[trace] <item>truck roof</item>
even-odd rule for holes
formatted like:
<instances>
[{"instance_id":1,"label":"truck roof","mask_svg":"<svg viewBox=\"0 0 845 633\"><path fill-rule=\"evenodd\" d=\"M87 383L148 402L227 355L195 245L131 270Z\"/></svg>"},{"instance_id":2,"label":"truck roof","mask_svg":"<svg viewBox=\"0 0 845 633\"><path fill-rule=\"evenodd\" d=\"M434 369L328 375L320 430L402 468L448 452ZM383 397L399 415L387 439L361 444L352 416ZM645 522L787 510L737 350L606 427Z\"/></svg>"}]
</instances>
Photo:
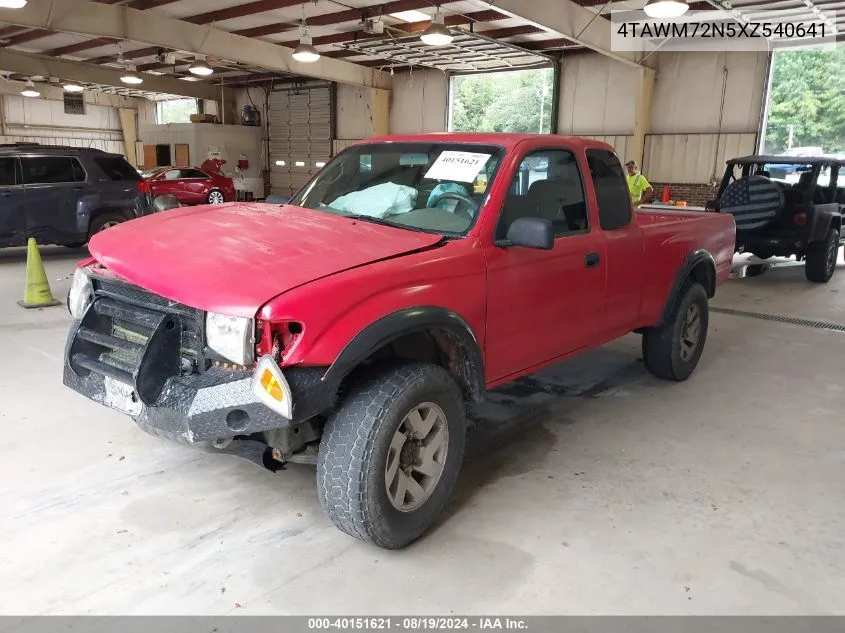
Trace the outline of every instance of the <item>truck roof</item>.
<instances>
[{"instance_id":1,"label":"truck roof","mask_svg":"<svg viewBox=\"0 0 845 633\"><path fill-rule=\"evenodd\" d=\"M392 135L365 139L359 143L403 142L407 143L418 142L439 142L496 145L511 149L524 141L537 140L543 140L552 143L560 143L574 149L599 148L615 151L611 145L600 141L577 136L572 136L541 134L489 133L477 133L454 132L450 133L439 133Z\"/></svg>"}]
</instances>

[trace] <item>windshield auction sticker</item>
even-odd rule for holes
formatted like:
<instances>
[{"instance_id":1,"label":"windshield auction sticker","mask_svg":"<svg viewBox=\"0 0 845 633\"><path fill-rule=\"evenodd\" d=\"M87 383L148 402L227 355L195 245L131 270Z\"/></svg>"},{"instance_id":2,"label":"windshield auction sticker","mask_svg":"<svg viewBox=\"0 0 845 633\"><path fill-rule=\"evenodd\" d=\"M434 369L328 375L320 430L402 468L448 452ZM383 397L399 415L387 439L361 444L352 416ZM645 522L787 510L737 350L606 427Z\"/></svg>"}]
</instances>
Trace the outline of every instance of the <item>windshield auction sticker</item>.
<instances>
[{"instance_id":1,"label":"windshield auction sticker","mask_svg":"<svg viewBox=\"0 0 845 633\"><path fill-rule=\"evenodd\" d=\"M491 157L490 154L456 151L443 151L425 175L426 179L446 180L469 183L474 181Z\"/></svg>"}]
</instances>

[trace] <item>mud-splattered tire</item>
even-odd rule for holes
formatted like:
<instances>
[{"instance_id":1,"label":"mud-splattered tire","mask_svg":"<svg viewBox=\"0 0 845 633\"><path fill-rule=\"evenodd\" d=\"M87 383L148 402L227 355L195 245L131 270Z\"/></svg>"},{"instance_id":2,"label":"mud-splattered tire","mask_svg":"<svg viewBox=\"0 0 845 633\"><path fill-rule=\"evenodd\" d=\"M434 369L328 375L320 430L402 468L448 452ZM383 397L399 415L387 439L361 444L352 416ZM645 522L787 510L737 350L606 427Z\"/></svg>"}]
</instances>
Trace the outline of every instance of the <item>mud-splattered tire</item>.
<instances>
[{"instance_id":1,"label":"mud-splattered tire","mask_svg":"<svg viewBox=\"0 0 845 633\"><path fill-rule=\"evenodd\" d=\"M707 293L699 283L690 283L682 292L670 317L664 325L647 329L642 340L642 351L646 367L650 373L661 379L676 381L684 381L690 376L698 364L706 341L709 318Z\"/></svg>"},{"instance_id":2,"label":"mud-splattered tire","mask_svg":"<svg viewBox=\"0 0 845 633\"><path fill-rule=\"evenodd\" d=\"M818 283L827 283L834 274L838 255L840 234L836 229L831 229L824 240L811 243L806 251L805 274L807 280Z\"/></svg>"},{"instance_id":3,"label":"mud-splattered tire","mask_svg":"<svg viewBox=\"0 0 845 633\"><path fill-rule=\"evenodd\" d=\"M322 438L318 457L317 478L319 499L330 520L345 533L385 549L401 549L417 539L431 526L451 497L462 464L466 435L465 411L460 389L448 373L439 366L420 363L405 363L382 368L356 383L328 420Z\"/></svg>"}]
</instances>

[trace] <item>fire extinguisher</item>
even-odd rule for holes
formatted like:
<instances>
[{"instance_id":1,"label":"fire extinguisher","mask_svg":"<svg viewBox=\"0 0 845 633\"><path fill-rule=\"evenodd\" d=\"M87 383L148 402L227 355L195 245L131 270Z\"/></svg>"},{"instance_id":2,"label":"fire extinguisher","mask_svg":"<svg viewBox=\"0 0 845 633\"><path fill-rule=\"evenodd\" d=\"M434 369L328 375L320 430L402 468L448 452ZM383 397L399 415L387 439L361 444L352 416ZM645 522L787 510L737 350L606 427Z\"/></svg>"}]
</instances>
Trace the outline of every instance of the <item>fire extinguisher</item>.
<instances>
[{"instance_id":1,"label":"fire extinguisher","mask_svg":"<svg viewBox=\"0 0 845 633\"><path fill-rule=\"evenodd\" d=\"M237 165L240 171L245 171L249 169L249 162L248 157L243 153L239 158Z\"/></svg>"}]
</instances>

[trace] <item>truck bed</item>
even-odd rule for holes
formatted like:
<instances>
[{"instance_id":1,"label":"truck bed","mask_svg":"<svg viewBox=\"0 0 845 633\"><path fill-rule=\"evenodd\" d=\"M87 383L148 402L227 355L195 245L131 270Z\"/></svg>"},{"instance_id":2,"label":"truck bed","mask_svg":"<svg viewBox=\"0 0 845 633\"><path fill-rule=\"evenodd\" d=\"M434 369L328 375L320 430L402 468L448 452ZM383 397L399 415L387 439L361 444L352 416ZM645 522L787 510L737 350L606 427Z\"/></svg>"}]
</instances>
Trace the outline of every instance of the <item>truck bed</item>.
<instances>
[{"instance_id":1,"label":"truck bed","mask_svg":"<svg viewBox=\"0 0 845 633\"><path fill-rule=\"evenodd\" d=\"M635 217L643 235L645 258L645 275L643 297L643 312L647 315L658 315L663 308L667 288L671 287L679 269L678 262L682 262L692 252L702 249L711 254L715 264L717 285L727 280L730 274L735 242L735 224L731 216L715 213L708 213L684 210L636 210Z\"/></svg>"}]
</instances>

